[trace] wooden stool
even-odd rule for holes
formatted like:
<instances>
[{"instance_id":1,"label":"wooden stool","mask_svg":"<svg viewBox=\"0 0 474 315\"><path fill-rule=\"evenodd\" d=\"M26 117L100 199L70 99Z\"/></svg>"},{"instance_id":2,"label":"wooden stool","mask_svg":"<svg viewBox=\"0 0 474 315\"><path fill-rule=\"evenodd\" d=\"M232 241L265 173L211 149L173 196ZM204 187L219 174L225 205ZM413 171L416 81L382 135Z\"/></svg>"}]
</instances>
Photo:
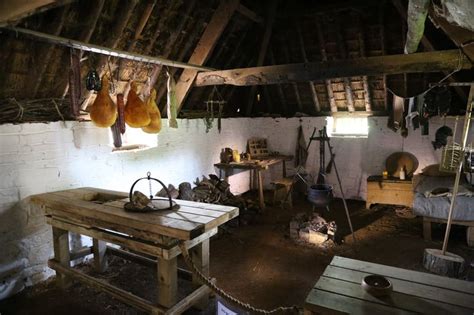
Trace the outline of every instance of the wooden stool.
<instances>
[{"instance_id":1,"label":"wooden stool","mask_svg":"<svg viewBox=\"0 0 474 315\"><path fill-rule=\"evenodd\" d=\"M270 183L274 186L273 205L281 204L282 205L286 203L291 207L292 207L292 197L290 192L293 182L293 178L291 177L286 177L274 181Z\"/></svg>"}]
</instances>

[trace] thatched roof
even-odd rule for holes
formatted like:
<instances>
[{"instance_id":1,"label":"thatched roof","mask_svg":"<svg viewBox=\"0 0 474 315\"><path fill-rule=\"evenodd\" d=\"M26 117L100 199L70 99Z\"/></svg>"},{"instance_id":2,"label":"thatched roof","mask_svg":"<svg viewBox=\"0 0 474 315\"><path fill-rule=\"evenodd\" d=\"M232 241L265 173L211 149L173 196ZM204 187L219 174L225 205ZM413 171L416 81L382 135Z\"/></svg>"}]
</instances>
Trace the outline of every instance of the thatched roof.
<instances>
[{"instance_id":1,"label":"thatched roof","mask_svg":"<svg viewBox=\"0 0 474 315\"><path fill-rule=\"evenodd\" d=\"M216 0L197 1L137 0L126 1L114 0L79 0L24 18L14 24L22 27L68 38L153 56L163 56L171 60L188 61L220 1ZM406 7L406 1L334 1L280 1L263 65L342 59L403 53L406 30L405 19L393 2ZM443 73L419 74L363 77L263 86L258 86L250 116L268 115L292 116L296 112L312 115L322 115L331 112L331 105L339 111L348 111L348 104L353 104L354 110L363 112L368 109L375 114L386 114L392 103L392 92L404 96L416 94L428 88L429 83L436 82L443 77ZM0 105L10 110L10 117L1 121L16 121L17 101L41 99L57 113L56 106L65 111L61 114L67 118L67 96L64 102L60 101L68 90L69 48L42 42L7 31L0 31ZM217 69L229 69L256 66L263 34L269 1L246 1L240 3L254 15L252 20L241 10L235 11L205 65ZM119 91L124 90L128 81L132 79L145 83L153 69L152 65L111 58L84 52L81 72L84 77L90 68L101 66L111 67ZM224 110L226 116L240 116L249 102L249 94L252 88L227 85L216 87L227 103ZM200 115L214 87L193 87L184 103L181 115ZM425 34L432 46L421 45L420 51L451 49L457 47L446 35L428 21ZM163 67L156 82L159 106L164 109L166 98L166 75ZM464 100L453 91L455 105L465 106ZM168 68L178 81L183 69ZM456 74L459 80L472 78L472 74L460 72ZM51 120L61 119L60 115L52 114ZM319 103L319 112L315 106L315 97ZM55 106L51 101L51 97L58 100Z\"/></svg>"}]
</instances>

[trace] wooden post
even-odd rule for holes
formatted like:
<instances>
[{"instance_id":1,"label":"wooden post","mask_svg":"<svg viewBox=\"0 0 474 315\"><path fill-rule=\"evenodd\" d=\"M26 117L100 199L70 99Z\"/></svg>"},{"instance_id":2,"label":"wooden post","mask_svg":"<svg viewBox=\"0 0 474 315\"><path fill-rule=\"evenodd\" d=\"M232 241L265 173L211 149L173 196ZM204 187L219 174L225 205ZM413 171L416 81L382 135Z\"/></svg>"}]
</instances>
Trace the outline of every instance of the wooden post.
<instances>
[{"instance_id":1,"label":"wooden post","mask_svg":"<svg viewBox=\"0 0 474 315\"><path fill-rule=\"evenodd\" d=\"M209 277L209 256L210 244L209 239L207 239L191 249L191 257L194 264L206 277ZM202 298L199 301L196 305L199 309L203 310L207 308L207 305L209 300L209 296L207 295ZM200 288L201 284L198 278L193 275L193 288Z\"/></svg>"},{"instance_id":2,"label":"wooden post","mask_svg":"<svg viewBox=\"0 0 474 315\"><path fill-rule=\"evenodd\" d=\"M270 3L271 4L268 9L268 13L266 18L266 22L265 29L260 48L260 50L257 61L257 66L262 66L266 55L268 46L272 32L273 24L275 18L277 6L279 1L275 0ZM246 110L246 116L250 116L252 112L253 106L256 90L257 86L252 86L250 90L248 102Z\"/></svg>"},{"instance_id":3,"label":"wooden post","mask_svg":"<svg viewBox=\"0 0 474 315\"><path fill-rule=\"evenodd\" d=\"M168 308L173 306L177 301L177 258L175 257L169 260L158 258L158 262L157 266L158 272L158 304Z\"/></svg>"},{"instance_id":4,"label":"wooden post","mask_svg":"<svg viewBox=\"0 0 474 315\"><path fill-rule=\"evenodd\" d=\"M203 65L207 60L211 54L219 38L233 15L239 4L239 0L223 0L214 13L195 49L188 62L188 63L198 65ZM179 113L184 103L184 101L194 83L197 74L197 70L185 69L182 73L176 85L176 93L178 108L177 112Z\"/></svg>"},{"instance_id":5,"label":"wooden post","mask_svg":"<svg viewBox=\"0 0 474 315\"><path fill-rule=\"evenodd\" d=\"M106 242L93 238L93 246L94 266L95 270L100 273L105 272L107 268L107 264L106 253L107 247Z\"/></svg>"},{"instance_id":6,"label":"wooden post","mask_svg":"<svg viewBox=\"0 0 474 315\"><path fill-rule=\"evenodd\" d=\"M61 229L56 227L52 227L53 237L54 259L61 265L68 268L70 267L69 237L69 231ZM70 279L63 274L57 272L58 285L63 289L67 288L70 284Z\"/></svg>"},{"instance_id":7,"label":"wooden post","mask_svg":"<svg viewBox=\"0 0 474 315\"><path fill-rule=\"evenodd\" d=\"M259 205L262 210L265 208L264 196L263 185L263 179L262 170L258 169L257 171L256 169L258 180L258 185L259 201Z\"/></svg>"},{"instance_id":8,"label":"wooden post","mask_svg":"<svg viewBox=\"0 0 474 315\"><path fill-rule=\"evenodd\" d=\"M319 43L321 53L322 61L327 61L327 55L325 47L325 43L321 25L319 20L320 19L316 20L316 26L318 41L318 45ZM337 112L338 110L335 100L334 94L332 88L332 84L330 79L326 79L325 82L328 98L329 99L331 112Z\"/></svg>"},{"instance_id":9,"label":"wooden post","mask_svg":"<svg viewBox=\"0 0 474 315\"><path fill-rule=\"evenodd\" d=\"M304 62L309 62L306 52L306 50L303 37L299 23L295 20L296 29L301 51L301 52ZM320 112L320 105L317 93L313 82L311 81L307 83L309 87L312 95L313 104L316 112Z\"/></svg>"}]
</instances>

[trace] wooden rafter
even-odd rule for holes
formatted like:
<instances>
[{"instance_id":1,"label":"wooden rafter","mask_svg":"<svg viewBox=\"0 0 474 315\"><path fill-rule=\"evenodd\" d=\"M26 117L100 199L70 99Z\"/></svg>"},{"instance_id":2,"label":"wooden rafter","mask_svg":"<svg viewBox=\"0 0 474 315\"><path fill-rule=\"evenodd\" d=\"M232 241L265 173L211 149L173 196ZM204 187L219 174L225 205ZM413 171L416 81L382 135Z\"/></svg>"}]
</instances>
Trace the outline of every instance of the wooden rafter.
<instances>
[{"instance_id":1,"label":"wooden rafter","mask_svg":"<svg viewBox=\"0 0 474 315\"><path fill-rule=\"evenodd\" d=\"M322 61L326 61L328 60L325 46L325 42L322 30L321 24L318 17L316 21L316 27L318 42L320 49L322 60ZM326 79L325 82L328 98L329 99L331 112L337 112L338 110L335 100L334 93L332 88L332 84L330 79Z\"/></svg>"},{"instance_id":2,"label":"wooden rafter","mask_svg":"<svg viewBox=\"0 0 474 315\"><path fill-rule=\"evenodd\" d=\"M83 31L79 37L79 40L84 42L86 43L90 42L90 40L96 27L98 21L105 3L105 0L100 0L96 2L96 3L93 10L90 15L85 27ZM69 81L67 81L64 91L61 98L65 98L69 90ZM79 55L79 59L82 57L84 52L80 49ZM81 72L81 76L82 78L82 74Z\"/></svg>"},{"instance_id":3,"label":"wooden rafter","mask_svg":"<svg viewBox=\"0 0 474 315\"><path fill-rule=\"evenodd\" d=\"M257 66L262 66L266 55L272 32L275 17L278 5L278 1L271 1L271 4L268 9L265 24L265 28L261 43L259 54L257 60ZM255 103L255 97L257 86L252 86L250 90L249 95L248 101L246 109L246 115L250 116L252 112L254 101Z\"/></svg>"},{"instance_id":4,"label":"wooden rafter","mask_svg":"<svg viewBox=\"0 0 474 315\"><path fill-rule=\"evenodd\" d=\"M196 86L231 84L244 86L311 81L326 79L367 75L372 76L386 74L419 73L426 72L437 72L445 70L462 69L472 69L472 64L458 49L441 51L394 55L377 56L355 59L280 65L204 72L199 73L196 80Z\"/></svg>"},{"instance_id":5,"label":"wooden rafter","mask_svg":"<svg viewBox=\"0 0 474 315\"><path fill-rule=\"evenodd\" d=\"M43 78L43 74L44 74L49 64L50 59L53 54L55 47L49 44L44 44L44 47L40 51L38 55L40 63L38 71L36 75L36 80L32 80L34 84L31 90L31 95L34 100L36 97ZM63 29L64 23L69 12L69 6L66 6L61 9L61 13L58 19L54 21L52 26L48 29L53 29L53 34L57 36L61 33L62 29Z\"/></svg>"},{"instance_id":6,"label":"wooden rafter","mask_svg":"<svg viewBox=\"0 0 474 315\"><path fill-rule=\"evenodd\" d=\"M359 47L359 53L360 57L365 57L366 55L365 44L363 36L364 32L364 31L361 20L359 15L357 15L358 33L357 35ZM364 97L365 108L368 112L372 111L371 100L370 90L369 85L369 81L367 76L362 77L363 81Z\"/></svg>"},{"instance_id":7,"label":"wooden rafter","mask_svg":"<svg viewBox=\"0 0 474 315\"><path fill-rule=\"evenodd\" d=\"M239 4L239 0L223 0L214 13L195 49L188 62L192 64L203 65L209 57L222 33L233 15ZM185 99L194 83L197 74L196 70L185 69L179 79L176 86L176 95L178 107L178 114L183 104Z\"/></svg>"},{"instance_id":8,"label":"wooden rafter","mask_svg":"<svg viewBox=\"0 0 474 315\"><path fill-rule=\"evenodd\" d=\"M300 94L298 88L298 86L296 82L290 82L294 92L298 109L301 113L303 110L303 108L301 99ZM285 42L280 45L280 48L283 54L285 62L288 63L290 63L290 58L288 48L288 46L286 42Z\"/></svg>"},{"instance_id":9,"label":"wooden rafter","mask_svg":"<svg viewBox=\"0 0 474 315\"><path fill-rule=\"evenodd\" d=\"M343 31L340 26L341 21L336 18L335 23L336 42L339 50L339 54L343 57L341 58L345 60L349 57L348 56L346 44L343 37ZM343 80L346 97L348 111L351 112L355 111L353 96L353 93L351 85L351 81L349 77L343 77Z\"/></svg>"},{"instance_id":10,"label":"wooden rafter","mask_svg":"<svg viewBox=\"0 0 474 315\"><path fill-rule=\"evenodd\" d=\"M301 28L297 20L295 20L296 29L297 33L298 40L302 56L305 63L309 62L306 52L306 50L302 33ZM320 112L321 108L316 89L315 90L314 82L309 81L308 84L309 87L312 95L313 104L316 112Z\"/></svg>"},{"instance_id":11,"label":"wooden rafter","mask_svg":"<svg viewBox=\"0 0 474 315\"><path fill-rule=\"evenodd\" d=\"M400 0L392 0L392 4L393 4L404 21L407 21L407 13L406 9ZM421 42L424 48L429 51L435 51L435 48L433 44L427 37L424 33L421 38ZM464 90L460 87L459 86L455 86L453 87L462 100L466 102L467 100L467 95ZM456 82L455 78L451 76L449 76L447 80L450 82ZM443 71L444 75L448 75L449 73L447 71ZM457 31L456 34L458 33Z\"/></svg>"},{"instance_id":12,"label":"wooden rafter","mask_svg":"<svg viewBox=\"0 0 474 315\"><path fill-rule=\"evenodd\" d=\"M73 0L33 0L23 1L19 0L13 1L4 0L0 2L0 27L14 24L18 21L31 15L37 14L51 9L69 4L75 1Z\"/></svg>"},{"instance_id":13,"label":"wooden rafter","mask_svg":"<svg viewBox=\"0 0 474 315\"><path fill-rule=\"evenodd\" d=\"M384 13L385 5L381 4L378 9L378 20L380 36L380 40L381 54L384 55L386 54L385 35L384 19L385 15ZM382 79L383 88L384 92L384 104L385 110L388 110L388 99L387 82L387 78L386 74L383 74Z\"/></svg>"},{"instance_id":14,"label":"wooden rafter","mask_svg":"<svg viewBox=\"0 0 474 315\"><path fill-rule=\"evenodd\" d=\"M237 9L237 11L246 17L255 22L259 24L263 24L264 21L262 17L261 17L253 11L241 4L240 4Z\"/></svg>"},{"instance_id":15,"label":"wooden rafter","mask_svg":"<svg viewBox=\"0 0 474 315\"><path fill-rule=\"evenodd\" d=\"M120 40L122 34L130 19L133 14L134 9L138 3L138 0L129 0L125 4L120 11L116 20L118 21L114 26L110 33L110 35L107 40L104 44L104 46L112 49L116 48ZM100 56L98 63L96 66L99 69L101 69L99 73L101 78L105 72L105 66L107 62L107 56ZM92 99L94 94L90 91L82 105L82 109L85 109L89 103Z\"/></svg>"},{"instance_id":16,"label":"wooden rafter","mask_svg":"<svg viewBox=\"0 0 474 315\"><path fill-rule=\"evenodd\" d=\"M278 94L280 98L280 100L282 107L284 113L287 113L288 109L288 106L286 98L281 85L280 84L276 84ZM276 63L273 51L271 48L269 51L270 64L275 65Z\"/></svg>"}]
</instances>

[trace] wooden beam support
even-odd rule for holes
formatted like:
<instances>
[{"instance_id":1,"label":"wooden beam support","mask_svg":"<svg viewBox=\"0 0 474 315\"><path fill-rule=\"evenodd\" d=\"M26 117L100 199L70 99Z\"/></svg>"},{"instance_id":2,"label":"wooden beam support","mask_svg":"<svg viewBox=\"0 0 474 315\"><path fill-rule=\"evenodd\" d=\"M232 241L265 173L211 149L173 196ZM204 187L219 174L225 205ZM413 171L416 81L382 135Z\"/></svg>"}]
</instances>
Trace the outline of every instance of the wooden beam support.
<instances>
[{"instance_id":1,"label":"wooden beam support","mask_svg":"<svg viewBox=\"0 0 474 315\"><path fill-rule=\"evenodd\" d=\"M241 4L240 4L237 9L238 12L256 23L261 24L265 23L264 22L264 19L258 15L253 11Z\"/></svg>"},{"instance_id":2,"label":"wooden beam support","mask_svg":"<svg viewBox=\"0 0 474 315\"><path fill-rule=\"evenodd\" d=\"M418 49L419 44L424 35L425 23L431 1L429 0L409 0L408 7L408 12L405 18L407 25L407 29L405 47L405 53L409 54L411 53L415 53Z\"/></svg>"},{"instance_id":3,"label":"wooden beam support","mask_svg":"<svg viewBox=\"0 0 474 315\"><path fill-rule=\"evenodd\" d=\"M323 62L328 60L325 46L325 42L322 30L321 24L318 17L316 21L316 28L318 40L318 43L320 47L321 56ZM331 112L337 112L338 110L335 100L334 94L332 88L332 84L330 79L326 79L325 82L328 98L329 99Z\"/></svg>"},{"instance_id":4,"label":"wooden beam support","mask_svg":"<svg viewBox=\"0 0 474 315\"><path fill-rule=\"evenodd\" d=\"M211 54L217 42L233 15L239 4L239 0L223 0L214 13L195 49L188 62L192 64L203 65L207 60ZM185 69L179 79L176 86L176 93L178 108L177 112L179 112L194 82L197 75L197 70Z\"/></svg>"},{"instance_id":5,"label":"wooden beam support","mask_svg":"<svg viewBox=\"0 0 474 315\"><path fill-rule=\"evenodd\" d=\"M393 4L404 21L407 21L407 13L406 9L400 0L392 0L392 4ZM429 51L434 51L436 50L434 46L430 40L429 40L423 33L421 38L421 42L424 48ZM458 86L454 86L454 88L456 92L460 97L463 101L467 102L467 95L465 92L462 88ZM451 76L446 79L450 82L456 82L455 77ZM450 72L444 71L443 70L444 75L448 75L449 73ZM457 31L456 34L458 33Z\"/></svg>"},{"instance_id":6,"label":"wooden beam support","mask_svg":"<svg viewBox=\"0 0 474 315\"><path fill-rule=\"evenodd\" d=\"M297 84L296 82L290 82L291 85L293 89L295 96L298 109L298 111L302 112L303 110L303 108L300 95ZM290 58L288 48L288 46L286 42L282 43L281 42L280 48L283 53L286 64L290 62Z\"/></svg>"},{"instance_id":7,"label":"wooden beam support","mask_svg":"<svg viewBox=\"0 0 474 315\"><path fill-rule=\"evenodd\" d=\"M393 74L435 72L446 70L460 69L472 69L471 63L459 49L442 51L395 55L377 56L355 59L281 65L203 72L198 75L196 81L196 86L216 85L229 84L244 86L311 81L335 78L350 77L366 75L373 76L385 74Z\"/></svg>"},{"instance_id":8,"label":"wooden beam support","mask_svg":"<svg viewBox=\"0 0 474 315\"><path fill-rule=\"evenodd\" d=\"M32 99L36 99L39 87L42 81L43 76L49 64L52 55L56 47L50 44L44 44L38 55L40 63L38 71L36 74L36 80L32 80L34 83L31 93ZM60 17L54 21L52 26L48 28L53 30L52 34L56 36L60 35L64 25L64 23L69 12L69 6L64 6L61 11Z\"/></svg>"},{"instance_id":9,"label":"wooden beam support","mask_svg":"<svg viewBox=\"0 0 474 315\"><path fill-rule=\"evenodd\" d=\"M73 0L14 0L16 1L0 0L0 27L14 24L18 21L31 15L37 14L51 9L69 4L75 1Z\"/></svg>"},{"instance_id":10,"label":"wooden beam support","mask_svg":"<svg viewBox=\"0 0 474 315\"><path fill-rule=\"evenodd\" d=\"M259 54L257 60L257 66L262 66L267 52L268 45L270 41L271 36L275 17L278 5L278 1L276 0L271 2L271 4L268 9L266 18L265 29L261 43ZM250 90L249 95L248 101L246 109L246 116L250 116L252 112L254 101L255 103L255 97L257 86L252 86Z\"/></svg>"},{"instance_id":11,"label":"wooden beam support","mask_svg":"<svg viewBox=\"0 0 474 315\"><path fill-rule=\"evenodd\" d=\"M94 9L91 13L84 29L79 38L79 40L86 43L90 42L90 40L96 27L97 23L102 11L105 1L106 0L99 0L94 4ZM64 89L62 96L62 98L65 98L69 90L69 80L68 80ZM81 59L85 51L81 50L79 52L79 59ZM82 71L81 76L82 78Z\"/></svg>"},{"instance_id":12,"label":"wooden beam support","mask_svg":"<svg viewBox=\"0 0 474 315\"><path fill-rule=\"evenodd\" d=\"M346 44L343 37L343 31L340 27L341 23L340 19L336 18L335 20L336 36L336 40L340 55L342 56L342 59L346 60L348 59L348 55L347 51ZM355 111L351 81L349 77L343 77L344 86L346 97L348 111L351 112Z\"/></svg>"},{"instance_id":13,"label":"wooden beam support","mask_svg":"<svg viewBox=\"0 0 474 315\"><path fill-rule=\"evenodd\" d=\"M359 31L357 36L359 45L359 53L360 57L365 57L366 55L364 37L363 39L364 30L359 15L357 15L357 19ZM367 76L362 77L363 81L364 97L365 108L368 112L372 111L371 100L370 90L369 85L369 81Z\"/></svg>"},{"instance_id":14,"label":"wooden beam support","mask_svg":"<svg viewBox=\"0 0 474 315\"><path fill-rule=\"evenodd\" d=\"M302 33L301 28L297 20L295 18L295 23L296 27L297 35L304 63L308 63L309 61L306 52L306 50ZM320 112L321 109L317 93L313 82L307 82L311 92L314 107L316 112Z\"/></svg>"}]
</instances>

